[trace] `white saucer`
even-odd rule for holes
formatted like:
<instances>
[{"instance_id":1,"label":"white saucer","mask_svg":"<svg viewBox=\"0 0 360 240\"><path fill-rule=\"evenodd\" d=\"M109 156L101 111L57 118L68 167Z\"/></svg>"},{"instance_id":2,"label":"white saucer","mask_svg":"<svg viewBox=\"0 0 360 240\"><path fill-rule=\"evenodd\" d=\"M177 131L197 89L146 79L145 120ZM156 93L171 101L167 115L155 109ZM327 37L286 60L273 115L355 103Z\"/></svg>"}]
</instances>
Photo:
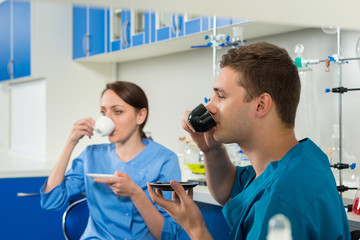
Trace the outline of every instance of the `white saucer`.
<instances>
[{"instance_id":1,"label":"white saucer","mask_svg":"<svg viewBox=\"0 0 360 240\"><path fill-rule=\"evenodd\" d=\"M114 175L110 174L104 174L90 173L85 174L89 177L94 178L110 178L115 177Z\"/></svg>"}]
</instances>

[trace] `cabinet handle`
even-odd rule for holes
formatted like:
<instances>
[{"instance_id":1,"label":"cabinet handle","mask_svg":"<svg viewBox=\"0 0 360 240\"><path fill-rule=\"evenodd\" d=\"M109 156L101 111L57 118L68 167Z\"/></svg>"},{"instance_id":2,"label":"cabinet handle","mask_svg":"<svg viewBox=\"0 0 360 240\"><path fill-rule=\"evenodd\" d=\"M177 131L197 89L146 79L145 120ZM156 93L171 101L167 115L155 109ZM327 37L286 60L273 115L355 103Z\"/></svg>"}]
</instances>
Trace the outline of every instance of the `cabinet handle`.
<instances>
[{"instance_id":1,"label":"cabinet handle","mask_svg":"<svg viewBox=\"0 0 360 240\"><path fill-rule=\"evenodd\" d=\"M14 74L14 73L13 69L14 71L13 65L14 67L14 60L12 59L11 58L8 62L7 69L8 73L11 78L13 78Z\"/></svg>"},{"instance_id":2,"label":"cabinet handle","mask_svg":"<svg viewBox=\"0 0 360 240\"><path fill-rule=\"evenodd\" d=\"M83 45L82 43L83 47L83 52L86 54L84 55L89 55L90 53L89 44L90 46L89 42L90 34L85 34L83 38Z\"/></svg>"},{"instance_id":3,"label":"cabinet handle","mask_svg":"<svg viewBox=\"0 0 360 240\"><path fill-rule=\"evenodd\" d=\"M27 197L38 196L41 194L39 193L20 193L22 192L16 194L18 195L16 196L21 197Z\"/></svg>"},{"instance_id":4,"label":"cabinet handle","mask_svg":"<svg viewBox=\"0 0 360 240\"><path fill-rule=\"evenodd\" d=\"M129 44L127 33L128 25L129 27L129 23L127 20L122 26L122 30L123 44L124 46L128 46Z\"/></svg>"},{"instance_id":5,"label":"cabinet handle","mask_svg":"<svg viewBox=\"0 0 360 240\"><path fill-rule=\"evenodd\" d=\"M173 14L171 20L171 27L173 34L178 34L176 33L180 32L180 27L179 16L177 14Z\"/></svg>"}]
</instances>

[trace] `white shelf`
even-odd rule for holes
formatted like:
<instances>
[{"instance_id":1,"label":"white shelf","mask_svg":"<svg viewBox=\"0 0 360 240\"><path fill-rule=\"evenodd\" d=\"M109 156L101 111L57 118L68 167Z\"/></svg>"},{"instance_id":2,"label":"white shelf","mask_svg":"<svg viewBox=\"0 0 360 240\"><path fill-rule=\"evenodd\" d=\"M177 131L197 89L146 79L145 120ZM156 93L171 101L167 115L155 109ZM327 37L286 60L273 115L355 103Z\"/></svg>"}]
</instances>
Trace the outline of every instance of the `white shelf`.
<instances>
[{"instance_id":1,"label":"white shelf","mask_svg":"<svg viewBox=\"0 0 360 240\"><path fill-rule=\"evenodd\" d=\"M96 55L75 60L81 62L102 62L106 63L125 62L143 59L192 50L191 46L196 45L203 45L208 42L204 39L205 35L213 35L213 29L205 32L185 36L174 39L166 40L158 42L113 52ZM217 34L221 33L232 36L232 27L239 26L243 27L244 40L248 40L261 37L304 29L304 27L300 27L285 25L277 25L264 23L260 23L255 21L249 21L249 22L237 24L217 29Z\"/></svg>"}]
</instances>

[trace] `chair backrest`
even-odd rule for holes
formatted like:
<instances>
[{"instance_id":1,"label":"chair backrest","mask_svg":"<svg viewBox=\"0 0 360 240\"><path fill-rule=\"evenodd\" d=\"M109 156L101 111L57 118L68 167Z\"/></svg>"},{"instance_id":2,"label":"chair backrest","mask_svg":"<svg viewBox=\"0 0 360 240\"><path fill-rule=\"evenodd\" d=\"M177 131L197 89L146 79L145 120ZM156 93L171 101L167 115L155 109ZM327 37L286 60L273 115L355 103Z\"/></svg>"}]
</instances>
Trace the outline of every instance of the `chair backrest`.
<instances>
[{"instance_id":1,"label":"chair backrest","mask_svg":"<svg viewBox=\"0 0 360 240\"><path fill-rule=\"evenodd\" d=\"M63 215L63 224L62 224L64 236L66 240L79 240L81 236L83 233L88 221L89 214L89 210L87 204L86 198L82 198L82 199L76 201L70 204L69 206L66 210Z\"/></svg>"}]
</instances>

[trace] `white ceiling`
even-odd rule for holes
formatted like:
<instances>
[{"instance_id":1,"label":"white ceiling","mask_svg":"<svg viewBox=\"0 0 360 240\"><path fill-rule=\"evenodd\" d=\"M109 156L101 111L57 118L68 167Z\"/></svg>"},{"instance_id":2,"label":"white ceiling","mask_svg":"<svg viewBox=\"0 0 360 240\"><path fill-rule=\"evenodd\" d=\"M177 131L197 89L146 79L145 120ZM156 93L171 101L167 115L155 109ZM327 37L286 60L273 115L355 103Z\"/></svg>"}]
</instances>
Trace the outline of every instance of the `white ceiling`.
<instances>
[{"instance_id":1,"label":"white ceiling","mask_svg":"<svg viewBox=\"0 0 360 240\"><path fill-rule=\"evenodd\" d=\"M71 2L79 4L83 4L133 8L151 10L183 13L196 14L212 15L255 19L269 23L282 24L311 27L320 27L326 25L335 26L339 26L343 29L354 30L360 30L360 21L359 17L360 7L360 0L347 0L343 1L339 0L270 0L221 0L217 1L211 0L120 0L31 0L34 1L56 1Z\"/></svg>"}]
</instances>

